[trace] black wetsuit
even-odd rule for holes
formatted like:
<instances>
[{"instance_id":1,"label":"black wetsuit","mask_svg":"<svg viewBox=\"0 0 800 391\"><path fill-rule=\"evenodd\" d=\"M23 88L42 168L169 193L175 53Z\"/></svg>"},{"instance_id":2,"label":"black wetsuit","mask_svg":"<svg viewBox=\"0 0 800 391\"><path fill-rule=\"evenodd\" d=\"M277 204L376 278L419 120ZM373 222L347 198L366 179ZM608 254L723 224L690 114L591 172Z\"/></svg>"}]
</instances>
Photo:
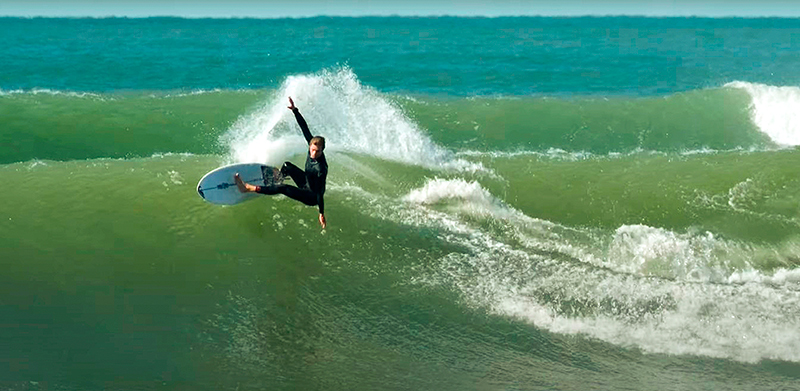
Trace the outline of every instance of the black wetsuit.
<instances>
[{"instance_id":1,"label":"black wetsuit","mask_svg":"<svg viewBox=\"0 0 800 391\"><path fill-rule=\"evenodd\" d=\"M283 194L291 198L310 206L318 205L320 215L324 213L324 200L323 198L328 170L327 162L323 153L316 159L312 159L309 150L305 165L305 172L287 160L281 168L281 173L285 176L290 176L297 185L297 187L285 184L263 187L259 186L256 190L258 193L271 195L278 194ZM310 132L307 124L297 108L294 108L293 112L306 140L309 144L313 137Z\"/></svg>"}]
</instances>

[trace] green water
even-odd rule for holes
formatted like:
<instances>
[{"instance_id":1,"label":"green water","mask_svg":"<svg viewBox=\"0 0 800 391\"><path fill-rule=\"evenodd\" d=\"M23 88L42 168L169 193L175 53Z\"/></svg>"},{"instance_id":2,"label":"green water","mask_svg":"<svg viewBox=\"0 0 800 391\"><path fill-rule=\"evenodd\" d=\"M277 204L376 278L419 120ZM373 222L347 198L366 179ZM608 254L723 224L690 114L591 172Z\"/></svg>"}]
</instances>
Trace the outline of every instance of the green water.
<instances>
[{"instance_id":1,"label":"green water","mask_svg":"<svg viewBox=\"0 0 800 391\"><path fill-rule=\"evenodd\" d=\"M794 111L800 99L791 37L795 19L501 18L319 18L297 20L69 19L0 18L0 57L8 60L0 79L0 390L465 390L627 390L795 390L800 373L800 139ZM209 204L196 194L197 181L208 171L233 162L303 163L306 145L286 105L292 96L315 134L326 136L330 171L325 198L328 229L320 230L316 211L281 196L264 197L228 208Z\"/></svg>"},{"instance_id":2,"label":"green water","mask_svg":"<svg viewBox=\"0 0 800 391\"><path fill-rule=\"evenodd\" d=\"M43 389L48 384L67 384L66 388L107 387L122 389L161 387L197 389L274 388L440 389L445 388L498 389L524 384L538 388L630 387L633 378L656 390L690 382L743 384L745 389L759 389L762 382L789 381L793 366L768 360L754 366L726 360L648 354L583 336L548 332L521 321L500 318L453 291L449 283L429 284L419 278L436 275L443 260L457 256L480 257L475 248L449 236L463 236L436 224L415 226L412 219L395 220L381 200L348 190L345 181L369 181L344 165L331 176L329 225L324 235L315 227L314 214L284 199L265 199L230 208L205 204L194 193L194 179L218 164L218 156L170 155L143 159L24 163L4 165L0 175L14 185L6 199L28 201L2 204L2 259L20 260L6 265L1 286L5 323L2 343L17 354L8 361L9 389ZM531 158L487 159L507 181L507 204L527 214L573 226L611 226L635 221L680 230L686 226L725 216L698 216L693 222L676 216L699 205L668 208L675 194L697 183L686 171L724 167L748 177L747 167L761 164L759 153L665 159L661 157L584 162L549 162ZM617 211L601 201L628 175L653 179L618 196ZM698 191L723 195L738 178L728 177L702 183ZM377 172L396 172L402 177L403 168L334 154L329 162L350 161L368 163ZM544 173L572 178L572 186L560 180L557 188L535 179ZM767 201L750 210L766 217L781 210ZM402 193L401 185L371 184L373 192ZM780 166L762 177L765 184L783 177ZM530 166L522 187L513 173ZM781 153L787 163L798 157L795 151ZM636 209L637 203L656 205L652 211ZM784 234L775 228L768 236L777 238ZM13 381L35 379L36 386ZM519 197L529 191L539 195L535 198ZM651 175L657 165L662 176ZM571 222L583 214L580 225ZM576 305L593 308L591 302Z\"/></svg>"}]
</instances>

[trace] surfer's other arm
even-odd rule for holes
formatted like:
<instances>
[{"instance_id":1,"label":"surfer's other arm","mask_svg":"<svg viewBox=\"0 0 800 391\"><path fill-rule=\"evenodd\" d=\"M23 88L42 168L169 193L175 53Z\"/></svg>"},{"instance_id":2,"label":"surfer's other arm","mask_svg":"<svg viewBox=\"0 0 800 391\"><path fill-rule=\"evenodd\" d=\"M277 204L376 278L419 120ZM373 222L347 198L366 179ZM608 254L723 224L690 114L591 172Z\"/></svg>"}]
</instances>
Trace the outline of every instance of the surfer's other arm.
<instances>
[{"instance_id":1,"label":"surfer's other arm","mask_svg":"<svg viewBox=\"0 0 800 391\"><path fill-rule=\"evenodd\" d=\"M326 220L324 214L324 197L323 193L317 193L317 201L319 213L319 221L323 229L327 228L326 227Z\"/></svg>"}]
</instances>

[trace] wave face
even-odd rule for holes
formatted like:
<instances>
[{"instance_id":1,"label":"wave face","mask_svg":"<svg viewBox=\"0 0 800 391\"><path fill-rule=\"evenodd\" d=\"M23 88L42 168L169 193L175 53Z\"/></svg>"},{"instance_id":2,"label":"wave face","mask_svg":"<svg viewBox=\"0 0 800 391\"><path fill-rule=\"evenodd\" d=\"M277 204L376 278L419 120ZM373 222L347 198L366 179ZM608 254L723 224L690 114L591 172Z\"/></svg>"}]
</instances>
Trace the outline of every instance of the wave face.
<instances>
[{"instance_id":1,"label":"wave face","mask_svg":"<svg viewBox=\"0 0 800 391\"><path fill-rule=\"evenodd\" d=\"M65 53L65 79L31 66L30 78L21 76L28 57L15 57L0 79L0 180L4 185L0 213L0 363L0 389L261 389L489 389L628 389L793 389L800 373L800 155L796 112L797 88L789 79L771 79L740 64L771 53L764 40L778 44L795 21L605 18L437 19L179 20L27 20L2 18L0 34L15 43L0 50L22 52L22 42L33 42L33 52L81 43L89 53L113 46L94 68L96 78L77 73L79 59ZM196 183L206 172L230 162L303 163L307 147L286 104L292 96L315 134L326 136L330 171L325 199L328 229L319 230L316 211L281 196L264 197L231 207L211 206L196 195ZM261 39L284 51L283 61L257 61ZM131 62L128 79L102 70L119 56ZM349 64L328 64L316 56L342 51L352 46ZM654 49L655 44L685 58L669 73L658 67L672 57ZM604 58L596 68L569 60L574 53ZM142 67L158 58L142 45L164 55L162 67ZM751 56L725 54L730 47L749 48ZM530 76L524 64L553 71ZM241 60L215 63L211 52ZM180 68L169 61L194 51ZM464 57L485 59L467 66L456 50ZM135 50L112 44L132 40ZM507 61L512 75L497 71ZM480 40L493 36L495 47Z\"/></svg>"}]
</instances>

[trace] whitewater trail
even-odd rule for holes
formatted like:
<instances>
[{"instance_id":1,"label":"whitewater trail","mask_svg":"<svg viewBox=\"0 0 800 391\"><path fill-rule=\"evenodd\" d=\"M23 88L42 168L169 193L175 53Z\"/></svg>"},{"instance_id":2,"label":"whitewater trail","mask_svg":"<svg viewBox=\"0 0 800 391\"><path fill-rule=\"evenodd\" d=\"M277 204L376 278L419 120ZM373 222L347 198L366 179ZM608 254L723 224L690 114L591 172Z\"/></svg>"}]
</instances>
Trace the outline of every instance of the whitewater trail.
<instances>
[{"instance_id":1,"label":"whitewater trail","mask_svg":"<svg viewBox=\"0 0 800 391\"><path fill-rule=\"evenodd\" d=\"M422 187L411 191L400 199L410 209L397 208L395 213L382 212L384 217L405 223L435 226L450 232L444 236L449 243L459 243L470 251L445 255L435 274L420 278L417 282L456 286L470 305L488 308L497 314L519 318L557 333L584 334L621 346L635 346L652 353L691 354L753 362L768 359L800 361L795 323L800 319L800 293L797 289L797 270L780 270L770 276L731 261L731 255L747 249L737 243L715 238L712 233L680 234L663 229L637 225L622 226L608 238L597 238L597 232L584 232L526 216L495 197L478 183L455 179L432 179ZM505 233L492 233L471 224L463 216L489 218L506 227ZM525 242L524 249L514 248L509 242ZM598 252L595 248L604 246L607 250Z\"/></svg>"}]
</instances>

